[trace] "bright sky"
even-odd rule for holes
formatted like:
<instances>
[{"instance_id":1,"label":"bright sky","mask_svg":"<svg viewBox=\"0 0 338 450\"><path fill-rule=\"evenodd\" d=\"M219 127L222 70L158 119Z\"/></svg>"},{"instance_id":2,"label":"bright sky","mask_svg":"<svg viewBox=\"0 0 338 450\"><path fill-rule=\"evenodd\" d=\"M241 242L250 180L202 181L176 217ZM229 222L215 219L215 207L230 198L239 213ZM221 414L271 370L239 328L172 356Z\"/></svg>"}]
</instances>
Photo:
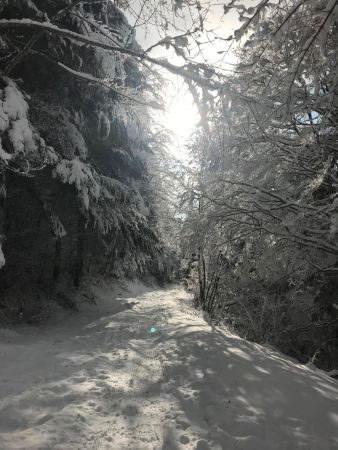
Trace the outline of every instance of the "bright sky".
<instances>
[{"instance_id":1,"label":"bright sky","mask_svg":"<svg viewBox=\"0 0 338 450\"><path fill-rule=\"evenodd\" d=\"M168 73L163 75L169 80L169 86L166 86L165 98L167 103L167 111L160 119L164 126L170 131L173 136L173 142L171 146L171 151L176 158L181 159L185 159L187 155L185 145L187 141L200 119L197 108L187 87L187 86L181 78ZM231 12L223 17L223 3L216 3L216 5L208 12L208 17L204 24L205 28L209 30L214 30L217 35L224 38L232 34L235 28L239 26L238 16L235 12ZM139 18L136 28L136 36L137 40L143 48L147 48L154 44L164 37L163 31L152 25L142 26L142 22ZM204 52L204 56L210 62L218 61L222 56L218 55L217 51L227 49L229 44L223 40L219 40L203 46ZM183 59L176 57L162 46L158 46L152 51L151 56L168 58L172 63L179 65L183 63ZM184 12L187 19L175 18L176 24L185 32L191 25L191 21L188 17L192 17L191 11L186 9ZM137 0L132 4L135 11L139 11L141 7L145 9L153 3L144 2L144 0ZM229 53L224 63L235 61L234 55ZM135 22L135 17L127 13L127 16L132 26ZM257 0L243 0L248 5L257 4ZM168 34L172 36L180 34L180 31L169 30ZM199 40L205 42L207 37L202 35Z\"/></svg>"},{"instance_id":2,"label":"bright sky","mask_svg":"<svg viewBox=\"0 0 338 450\"><path fill-rule=\"evenodd\" d=\"M172 75L168 75L170 82L168 92L166 99L167 103L167 109L163 115L161 121L166 128L172 133L172 143L170 146L170 150L175 157L179 159L184 159L187 155L185 144L200 120L198 110L188 89L181 77Z\"/></svg>"}]
</instances>

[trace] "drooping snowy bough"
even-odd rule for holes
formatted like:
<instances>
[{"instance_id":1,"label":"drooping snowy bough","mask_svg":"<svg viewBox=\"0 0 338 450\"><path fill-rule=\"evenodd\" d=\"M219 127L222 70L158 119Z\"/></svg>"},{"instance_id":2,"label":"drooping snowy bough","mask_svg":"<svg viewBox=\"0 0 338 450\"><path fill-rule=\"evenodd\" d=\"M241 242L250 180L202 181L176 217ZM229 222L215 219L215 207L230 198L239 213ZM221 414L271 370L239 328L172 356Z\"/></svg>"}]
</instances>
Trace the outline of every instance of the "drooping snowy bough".
<instances>
[{"instance_id":1,"label":"drooping snowy bough","mask_svg":"<svg viewBox=\"0 0 338 450\"><path fill-rule=\"evenodd\" d=\"M1 301L6 304L6 298L11 298L14 313L24 306L28 314L34 304L30 298L40 291L56 297L70 285L78 286L85 275L98 273L118 276L150 273L162 279L170 276L164 267L163 260L172 258L161 241L156 227L155 212L150 202L152 190L149 173L149 162L158 145L151 131L148 105L159 107L158 79L149 84L150 68L140 64L133 54L142 52L125 17L112 2L83 2L63 0L52 2L24 0L19 2L0 2L0 238L0 281ZM113 51L116 46L122 51Z\"/></svg>"}]
</instances>

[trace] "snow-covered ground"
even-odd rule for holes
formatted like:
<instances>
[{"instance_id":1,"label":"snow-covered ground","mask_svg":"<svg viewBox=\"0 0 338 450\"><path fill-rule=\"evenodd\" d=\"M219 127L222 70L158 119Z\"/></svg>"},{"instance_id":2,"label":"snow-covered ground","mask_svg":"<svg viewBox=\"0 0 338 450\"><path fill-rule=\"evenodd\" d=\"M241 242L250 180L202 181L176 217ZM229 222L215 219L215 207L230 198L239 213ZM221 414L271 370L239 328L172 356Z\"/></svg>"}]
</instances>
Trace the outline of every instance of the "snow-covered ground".
<instances>
[{"instance_id":1,"label":"snow-covered ground","mask_svg":"<svg viewBox=\"0 0 338 450\"><path fill-rule=\"evenodd\" d=\"M98 306L84 305L80 313L59 317L44 327L21 327L14 330L0 330L0 450L25 449L81 450L86 449L175 450L182 449L209 450L338 450L338 383L320 371L313 371L274 351L243 340L227 332L212 328L188 306L189 295L179 288L146 290L133 285L128 292L120 290L114 293L102 287L96 289Z\"/></svg>"}]
</instances>

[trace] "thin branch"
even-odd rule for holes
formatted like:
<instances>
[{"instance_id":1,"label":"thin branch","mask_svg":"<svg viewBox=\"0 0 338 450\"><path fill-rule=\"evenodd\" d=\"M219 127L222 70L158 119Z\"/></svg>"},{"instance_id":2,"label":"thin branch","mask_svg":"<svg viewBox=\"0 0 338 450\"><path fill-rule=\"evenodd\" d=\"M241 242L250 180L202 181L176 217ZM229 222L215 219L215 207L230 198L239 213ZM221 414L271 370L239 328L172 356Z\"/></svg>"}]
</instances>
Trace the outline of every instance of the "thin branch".
<instances>
[{"instance_id":1,"label":"thin branch","mask_svg":"<svg viewBox=\"0 0 338 450\"><path fill-rule=\"evenodd\" d=\"M198 69L198 63L195 67L192 63L188 66L177 66L164 59L155 59L143 53L119 46L97 41L88 37L66 29L57 27L49 22L40 22L27 19L10 19L12 20L0 19L0 28L10 29L13 28L36 28L47 32L56 34L90 46L129 55L141 60L146 60L167 70L172 73L180 75L185 78L194 81L200 86L204 87L210 90L217 90L224 89L225 84L213 81L200 75L192 69Z\"/></svg>"}]
</instances>

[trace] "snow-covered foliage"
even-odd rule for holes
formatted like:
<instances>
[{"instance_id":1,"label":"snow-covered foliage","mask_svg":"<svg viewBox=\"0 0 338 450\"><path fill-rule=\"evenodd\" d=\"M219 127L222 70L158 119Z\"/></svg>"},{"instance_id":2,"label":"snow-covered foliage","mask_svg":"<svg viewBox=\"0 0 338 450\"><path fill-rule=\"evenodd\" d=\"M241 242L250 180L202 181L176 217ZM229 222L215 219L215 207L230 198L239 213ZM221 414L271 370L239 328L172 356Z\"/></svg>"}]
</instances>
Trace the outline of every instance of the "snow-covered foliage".
<instances>
[{"instance_id":1,"label":"snow-covered foliage","mask_svg":"<svg viewBox=\"0 0 338 450\"><path fill-rule=\"evenodd\" d=\"M1 244L0 247L0 268L4 266L5 264L5 259L2 249Z\"/></svg>"},{"instance_id":2,"label":"snow-covered foliage","mask_svg":"<svg viewBox=\"0 0 338 450\"><path fill-rule=\"evenodd\" d=\"M32 227L43 227L54 249L54 257L45 252L45 257L54 260L53 276L57 278L62 270L75 274L74 279L85 270L98 270L117 275L151 272L162 277L163 269L161 260L166 252L158 234L149 198L149 161L152 157L150 119L147 103L158 96L159 80L148 84L147 75L150 71L129 54L140 49L134 38L134 33L123 14L113 2L73 2L66 0L46 3L42 0L25 0L21 2L1 2L0 61L1 76L0 81L0 166L3 196L25 184L21 177L26 176L28 184L26 191L38 220ZM3 254L10 253L16 244L15 237L4 233ZM0 231L15 228L3 223L0 213ZM6 266L6 276L10 278L11 268ZM2 208L14 208L5 202ZM68 257L63 257L63 252L68 252ZM86 240L88 248L82 243Z\"/></svg>"},{"instance_id":3,"label":"snow-covered foliage","mask_svg":"<svg viewBox=\"0 0 338 450\"><path fill-rule=\"evenodd\" d=\"M51 212L50 216L50 220L53 232L56 237L59 238L59 239L65 237L67 233L64 227L64 226L60 220L56 215Z\"/></svg>"},{"instance_id":4,"label":"snow-covered foliage","mask_svg":"<svg viewBox=\"0 0 338 450\"><path fill-rule=\"evenodd\" d=\"M241 10L244 24L237 33L237 39L242 38L242 46L238 49L239 64L227 81L230 88L220 99L217 113L208 115L209 125L195 139L193 150L195 165L190 171L193 187L186 195L188 229L198 261L196 268L199 290L196 300L217 319L224 317L250 338L271 341L302 359L314 356L320 363L330 365L330 354L337 349L337 314L332 306L337 279L337 144L338 140L336 95L337 89L337 1L296 2L288 1L264 2L250 13L245 6Z\"/></svg>"},{"instance_id":5,"label":"snow-covered foliage","mask_svg":"<svg viewBox=\"0 0 338 450\"><path fill-rule=\"evenodd\" d=\"M57 158L52 148L47 146L44 141L39 135L29 121L28 116L28 105L22 93L15 82L7 77L2 77L1 82L3 87L0 91L0 167L4 165L8 165L11 160L15 163L16 161L37 162L40 160L41 164L51 163L55 162ZM3 141L7 138L9 142L6 146L7 152L4 148Z\"/></svg>"},{"instance_id":6,"label":"snow-covered foliage","mask_svg":"<svg viewBox=\"0 0 338 450\"><path fill-rule=\"evenodd\" d=\"M94 202L98 200L100 193L100 186L96 181L90 168L78 159L70 160L63 160L55 167L55 174L60 178L63 183L67 183L75 186L80 196L80 198L85 210L88 210L89 206L89 196L93 198Z\"/></svg>"}]
</instances>

